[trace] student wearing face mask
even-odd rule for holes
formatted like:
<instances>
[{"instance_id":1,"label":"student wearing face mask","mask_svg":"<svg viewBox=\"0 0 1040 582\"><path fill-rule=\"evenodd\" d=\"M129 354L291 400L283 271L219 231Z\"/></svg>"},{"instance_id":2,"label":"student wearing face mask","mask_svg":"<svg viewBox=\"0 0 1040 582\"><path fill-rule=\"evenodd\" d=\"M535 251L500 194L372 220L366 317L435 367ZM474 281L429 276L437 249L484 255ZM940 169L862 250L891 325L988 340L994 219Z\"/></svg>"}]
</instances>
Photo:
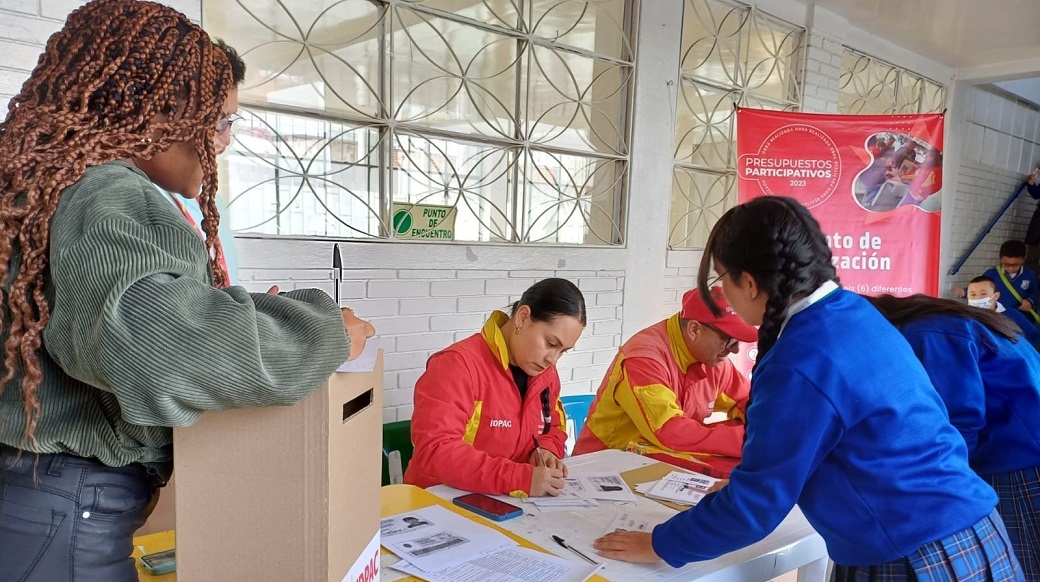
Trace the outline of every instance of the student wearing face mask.
<instances>
[{"instance_id":1,"label":"student wearing face mask","mask_svg":"<svg viewBox=\"0 0 1040 582\"><path fill-rule=\"evenodd\" d=\"M559 495L567 470L562 460L564 453L566 418L560 402L560 381L555 364L563 354L573 348L586 324L585 301L579 289L569 280L550 277L529 287L509 313L494 311L480 332L447 348L428 359L426 370L416 383L411 431L415 451L404 476L404 482L426 488L441 483L473 492L522 496Z\"/></svg>"},{"instance_id":2,"label":"student wearing face mask","mask_svg":"<svg viewBox=\"0 0 1040 582\"><path fill-rule=\"evenodd\" d=\"M757 341L757 329L746 324L728 307L717 287L712 294L725 311L719 318L712 314L695 288L683 296L682 309L669 318L637 333L623 345L604 378L574 449L574 455L610 448L626 450L632 442L645 441L662 451L649 456L717 477L726 477L739 462L744 435L743 419L749 392L749 382L734 366L727 356L738 351L739 343ZM709 425L704 422L714 412L725 412L729 420Z\"/></svg>"},{"instance_id":3,"label":"student wearing face mask","mask_svg":"<svg viewBox=\"0 0 1040 582\"><path fill-rule=\"evenodd\" d=\"M999 263L982 274L994 282L999 293L997 300L1005 309L1022 311L1033 323L1040 323L1040 315L1036 311L1038 281L1036 273L1025 266L1026 252L1025 244L1018 240L1008 240L1001 245L999 253ZM964 298L967 292L962 288L957 288L954 293L959 297Z\"/></svg>"},{"instance_id":4,"label":"student wearing face mask","mask_svg":"<svg viewBox=\"0 0 1040 582\"><path fill-rule=\"evenodd\" d=\"M997 313L1006 317L1016 324L1021 331L1021 335L1036 349L1040 345L1040 329L1022 312L1018 310L1007 310L998 300L1002 294L997 291L997 284L991 279L984 276L973 278L967 288L967 301L970 306L979 308Z\"/></svg>"}]
</instances>

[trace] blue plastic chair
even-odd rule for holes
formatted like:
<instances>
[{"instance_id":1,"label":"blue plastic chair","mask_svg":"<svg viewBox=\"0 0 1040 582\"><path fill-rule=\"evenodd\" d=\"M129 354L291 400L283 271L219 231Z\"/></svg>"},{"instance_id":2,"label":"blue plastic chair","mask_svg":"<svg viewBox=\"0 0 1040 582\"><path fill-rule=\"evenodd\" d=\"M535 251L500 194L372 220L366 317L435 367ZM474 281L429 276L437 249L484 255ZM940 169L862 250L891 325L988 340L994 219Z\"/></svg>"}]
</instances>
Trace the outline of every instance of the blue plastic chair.
<instances>
[{"instance_id":1,"label":"blue plastic chair","mask_svg":"<svg viewBox=\"0 0 1040 582\"><path fill-rule=\"evenodd\" d=\"M566 395L560 398L565 413L568 419L567 429L568 437L566 447L567 457L571 454L574 444L584 425L589 411L590 406L595 397L595 394Z\"/></svg>"}]
</instances>

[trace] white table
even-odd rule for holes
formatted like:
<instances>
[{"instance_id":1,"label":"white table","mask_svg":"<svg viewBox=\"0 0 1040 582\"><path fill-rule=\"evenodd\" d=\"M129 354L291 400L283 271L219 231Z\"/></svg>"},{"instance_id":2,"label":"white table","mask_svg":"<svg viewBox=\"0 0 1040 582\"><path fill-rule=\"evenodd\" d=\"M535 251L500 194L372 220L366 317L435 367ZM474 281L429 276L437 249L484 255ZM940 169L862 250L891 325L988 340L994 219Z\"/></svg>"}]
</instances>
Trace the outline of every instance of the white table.
<instances>
[{"instance_id":1,"label":"white table","mask_svg":"<svg viewBox=\"0 0 1040 582\"><path fill-rule=\"evenodd\" d=\"M823 582L826 578L828 558L824 542L796 507L772 533L760 542L710 561L697 562L675 569L663 562L648 565L627 563L604 558L595 553L591 545L596 538L602 536L619 511L642 516L653 524L664 522L678 512L652 500L638 495L635 502L600 502L599 508L579 510L542 512L528 504L508 497L500 498L523 507L525 512L523 516L498 523L504 528L531 541L565 559L580 560L577 556L556 544L550 537L555 534L591 557L605 563L605 568L599 573L614 582L636 580L717 582L721 581L744 582L764 581L793 570L798 569L798 582ZM642 456L618 450L605 450L566 459L571 471L589 472L602 471L623 472L657 462ZM447 500L466 492L443 485L427 489L432 493Z\"/></svg>"}]
</instances>

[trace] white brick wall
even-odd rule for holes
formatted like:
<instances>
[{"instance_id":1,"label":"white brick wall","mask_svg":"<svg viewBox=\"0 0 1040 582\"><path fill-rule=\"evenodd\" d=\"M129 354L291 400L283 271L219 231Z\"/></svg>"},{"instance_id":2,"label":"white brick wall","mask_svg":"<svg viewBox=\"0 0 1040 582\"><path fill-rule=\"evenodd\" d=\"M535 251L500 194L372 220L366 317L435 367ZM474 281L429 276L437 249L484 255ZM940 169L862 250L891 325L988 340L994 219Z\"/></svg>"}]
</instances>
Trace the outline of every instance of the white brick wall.
<instances>
[{"instance_id":1,"label":"white brick wall","mask_svg":"<svg viewBox=\"0 0 1040 582\"><path fill-rule=\"evenodd\" d=\"M965 163L983 165L1024 175L1032 170L1040 159L1040 132L1038 128L1040 113L1034 105L1004 95L980 89L969 91L967 100L964 104L966 112L966 137L962 159Z\"/></svg>"},{"instance_id":2,"label":"white brick wall","mask_svg":"<svg viewBox=\"0 0 1040 582\"><path fill-rule=\"evenodd\" d=\"M840 42L817 31L811 31L806 46L806 56L803 95L803 111L813 113L838 113L839 78L841 71L841 61L844 48Z\"/></svg>"},{"instance_id":3,"label":"white brick wall","mask_svg":"<svg viewBox=\"0 0 1040 582\"><path fill-rule=\"evenodd\" d=\"M590 393L596 389L621 342L621 303L624 285L624 272L617 270L589 271L516 270L512 271L447 269L442 270L382 269L345 269L340 289L342 304L352 306L360 316L370 319L377 329L385 356L384 389L384 421L410 419L414 385L431 354L479 331L490 312L495 309L506 310L535 280L556 276L573 280L582 291L588 307L588 324L575 349L560 360L559 368L564 394ZM284 290L308 287L317 287L333 292L332 269L285 269L247 268L240 272L241 284L252 291L264 291L276 284Z\"/></svg>"},{"instance_id":4,"label":"white brick wall","mask_svg":"<svg viewBox=\"0 0 1040 582\"><path fill-rule=\"evenodd\" d=\"M666 261L665 290L665 300L660 309L660 317L662 318L670 316L680 309L682 296L690 289L696 286L696 279L703 251L682 249L682 250L669 250Z\"/></svg>"},{"instance_id":5,"label":"white brick wall","mask_svg":"<svg viewBox=\"0 0 1040 582\"><path fill-rule=\"evenodd\" d=\"M948 270L962 255L1007 199L1022 182L1024 174L966 162L960 165L960 177L956 186L954 205L953 237L948 249L943 250L941 263ZM949 297L952 285L964 286L971 279L997 263L999 247L1006 240L1023 238L1030 219L1038 203L1023 193L997 223L956 275L949 276L946 287L940 293Z\"/></svg>"},{"instance_id":6,"label":"white brick wall","mask_svg":"<svg viewBox=\"0 0 1040 582\"><path fill-rule=\"evenodd\" d=\"M958 106L960 115L960 122L949 128L948 143L956 140L960 153L955 175L956 182L944 188L945 239L941 260L944 283L940 292L949 297L953 286L961 286L997 262L999 247L1005 240L1022 239L1037 203L1024 193L1013 203L957 273L951 276L946 273L963 254L1022 182L1025 174L1032 170L1040 160L1040 112L1035 107L1004 95L973 87L962 92L965 97Z\"/></svg>"}]
</instances>

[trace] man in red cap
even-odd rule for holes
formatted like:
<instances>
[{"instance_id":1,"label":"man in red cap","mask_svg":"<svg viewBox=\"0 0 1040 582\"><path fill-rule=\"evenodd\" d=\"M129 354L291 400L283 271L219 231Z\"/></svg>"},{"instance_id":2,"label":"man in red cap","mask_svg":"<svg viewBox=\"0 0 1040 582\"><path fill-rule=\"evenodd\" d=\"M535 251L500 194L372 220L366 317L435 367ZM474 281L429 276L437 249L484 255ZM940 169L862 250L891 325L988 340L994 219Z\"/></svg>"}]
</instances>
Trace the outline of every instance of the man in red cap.
<instances>
[{"instance_id":1,"label":"man in red cap","mask_svg":"<svg viewBox=\"0 0 1040 582\"><path fill-rule=\"evenodd\" d=\"M599 389L574 449L574 455L610 448L636 451L722 479L739 463L744 436L744 413L749 393L749 382L734 366L727 356L738 351L738 342L757 341L757 330L747 324L728 306L718 288L712 288L714 299L724 310L722 317L716 318L706 306L695 289L684 294L681 311L671 317L637 333L621 347ZM714 412L726 412L727 420L709 425L704 422Z\"/></svg>"}]
</instances>

